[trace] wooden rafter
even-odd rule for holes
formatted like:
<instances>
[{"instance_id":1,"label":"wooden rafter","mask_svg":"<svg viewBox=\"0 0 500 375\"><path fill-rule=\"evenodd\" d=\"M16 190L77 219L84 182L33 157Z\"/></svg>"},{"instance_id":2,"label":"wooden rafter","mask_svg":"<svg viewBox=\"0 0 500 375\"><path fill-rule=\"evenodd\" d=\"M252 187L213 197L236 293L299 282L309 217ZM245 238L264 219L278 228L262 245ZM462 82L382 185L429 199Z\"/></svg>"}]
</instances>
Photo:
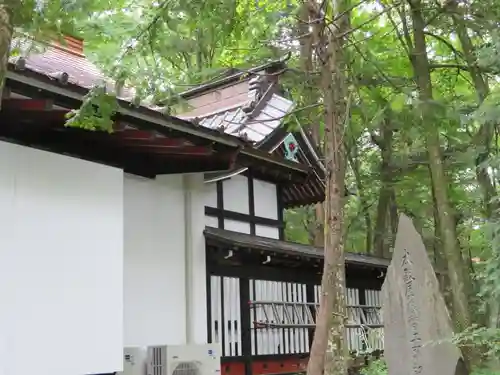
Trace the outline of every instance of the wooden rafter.
<instances>
[{"instance_id":1,"label":"wooden rafter","mask_svg":"<svg viewBox=\"0 0 500 375\"><path fill-rule=\"evenodd\" d=\"M69 155L121 168L130 173L152 178L161 174L202 172L228 169L233 166L235 157L229 150L215 150L211 144L197 145L183 138L169 137L155 130L143 130L137 129L124 122L116 122L112 133L71 128L64 125L69 109L55 108L50 100L9 98L3 100L0 115L0 138L29 146Z\"/></svg>"},{"instance_id":2,"label":"wooden rafter","mask_svg":"<svg viewBox=\"0 0 500 375\"><path fill-rule=\"evenodd\" d=\"M153 131L133 129L122 124L117 123L114 127L116 131L110 134L103 132L97 131L86 134L81 132L80 137L91 138L95 141L98 137L100 141L108 141L120 147L128 149L132 149L143 153L177 155L208 156L215 154L211 147L200 146L196 146L184 139L174 138L168 138L163 135ZM48 100L34 99L25 99L11 98L2 100L2 109L0 116L3 124L8 120L16 119L17 122L23 123L27 132L36 128L38 132L45 127L47 131L52 130L57 130L67 132L73 131L64 126L69 109L54 109L52 101ZM28 125L32 125L31 130Z\"/></svg>"},{"instance_id":3,"label":"wooden rafter","mask_svg":"<svg viewBox=\"0 0 500 375\"><path fill-rule=\"evenodd\" d=\"M31 111L49 111L53 109L53 102L49 100L29 99L10 98L2 100L2 109L8 110Z\"/></svg>"}]
</instances>

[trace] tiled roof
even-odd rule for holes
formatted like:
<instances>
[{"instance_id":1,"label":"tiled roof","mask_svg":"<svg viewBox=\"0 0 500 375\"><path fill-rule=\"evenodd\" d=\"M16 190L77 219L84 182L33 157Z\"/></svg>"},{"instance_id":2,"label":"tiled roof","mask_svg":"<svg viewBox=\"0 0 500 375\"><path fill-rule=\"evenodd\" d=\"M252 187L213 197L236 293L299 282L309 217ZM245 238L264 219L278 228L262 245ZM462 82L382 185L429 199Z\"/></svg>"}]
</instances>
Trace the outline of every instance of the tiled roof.
<instances>
[{"instance_id":1,"label":"tiled roof","mask_svg":"<svg viewBox=\"0 0 500 375\"><path fill-rule=\"evenodd\" d=\"M255 118L248 118L240 107L198 119L200 125L207 128L222 130L226 133L256 143L260 142L273 132L281 124L283 116L293 107L293 102L274 94L265 107ZM26 69L55 78L57 74L64 73L68 74L68 82L89 89L96 85L105 82L109 90L114 90L113 82L106 78L96 66L82 55L67 50L56 46L48 46L41 52L29 54L25 59L26 63ZM131 101L135 92L129 88L121 92L119 99ZM145 104L141 105L160 112L162 108ZM9 59L12 63L15 58Z\"/></svg>"},{"instance_id":2,"label":"tiled roof","mask_svg":"<svg viewBox=\"0 0 500 375\"><path fill-rule=\"evenodd\" d=\"M200 119L199 124L208 128L217 129L223 129L225 133L245 138L255 143L260 143L270 135L275 130L281 126L284 116L292 110L294 103L274 93L257 116L251 118L239 107L220 113L213 114Z\"/></svg>"},{"instance_id":3,"label":"tiled roof","mask_svg":"<svg viewBox=\"0 0 500 375\"><path fill-rule=\"evenodd\" d=\"M79 57L66 52L61 51L55 48L49 48L41 54L31 55L27 57L27 68L31 70L49 75L55 74L60 72L64 72L68 74L70 82L82 87L90 88L99 83L105 81L105 77L95 65L85 58Z\"/></svg>"},{"instance_id":4,"label":"tiled roof","mask_svg":"<svg viewBox=\"0 0 500 375\"><path fill-rule=\"evenodd\" d=\"M211 108L211 112L207 111L199 118L185 114L184 119L167 116L170 121L180 121L176 126L194 132L202 131L208 134L216 134L218 138L227 135L228 139L237 140L232 137L238 137L245 141L241 144L249 145L249 141L253 144L252 153L260 152L264 156L272 153L281 143L287 131L280 129L284 116L292 111L294 103L282 97L273 90L269 89L261 96L252 96L252 89L250 84L248 97L245 89L241 93L241 98L231 104L224 100ZM15 75L18 68L23 68L27 70L27 77L30 71L54 80L60 79L61 72L67 74L67 82L73 85L72 89L79 88L89 89L105 80L110 91L113 91L113 82L105 77L95 65L84 57L83 53L73 52L57 46L49 46L45 50L30 54L23 60L24 66L17 66L16 58L9 59L9 69L13 69ZM302 184L293 184L286 188L292 193L283 192L288 201L288 205L306 204L323 199L323 195L312 189L309 181ZM163 108L141 104L141 108L121 108L125 111L137 113L141 116L146 112L154 120L158 118L165 118ZM131 101L133 97L133 90L122 90L123 95L118 98L122 101L121 105ZM295 163L284 160L282 153L277 152L275 164L283 162L289 167ZM315 185L321 184L321 177L310 175ZM202 88L190 94L194 96L203 94ZM224 84L232 85L231 80L225 77ZM299 163L296 167L302 171L303 164ZM62 86L62 82L54 82L54 86ZM248 107L248 98L253 106ZM213 83L208 89L214 90ZM240 78L236 76L237 82L241 82Z\"/></svg>"},{"instance_id":5,"label":"tiled roof","mask_svg":"<svg viewBox=\"0 0 500 375\"><path fill-rule=\"evenodd\" d=\"M73 52L67 48L60 46L43 44L20 38L13 41L13 47L21 50L26 62L26 69L49 76L54 76L58 73L64 72L68 74L68 81L73 84L86 88L90 88L97 84L101 83L107 79L99 69L82 54L77 51ZM11 57L8 61L14 62L17 57Z\"/></svg>"}]
</instances>

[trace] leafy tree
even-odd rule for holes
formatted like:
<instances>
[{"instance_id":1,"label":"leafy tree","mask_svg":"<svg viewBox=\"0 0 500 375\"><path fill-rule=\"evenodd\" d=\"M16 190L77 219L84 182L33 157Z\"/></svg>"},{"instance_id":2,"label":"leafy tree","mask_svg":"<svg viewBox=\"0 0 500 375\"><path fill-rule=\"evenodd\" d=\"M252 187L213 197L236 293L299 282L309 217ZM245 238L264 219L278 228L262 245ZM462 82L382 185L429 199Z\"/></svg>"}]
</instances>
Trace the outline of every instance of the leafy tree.
<instances>
[{"instance_id":1,"label":"leafy tree","mask_svg":"<svg viewBox=\"0 0 500 375\"><path fill-rule=\"evenodd\" d=\"M59 38L65 33L75 34L75 26L82 20L87 18L89 13L100 9L109 4L104 1L96 0L69 0L55 1L33 0L0 0L0 92L4 91L3 90L9 55L20 53L12 43L13 37L16 32L22 35L28 34L35 39L40 40L47 40Z\"/></svg>"},{"instance_id":2,"label":"leafy tree","mask_svg":"<svg viewBox=\"0 0 500 375\"><path fill-rule=\"evenodd\" d=\"M343 242L344 221L343 216L346 159L344 143L345 128L350 119L350 103L347 85L346 65L347 55L345 50L346 36L349 31L349 15L348 2L343 0L324 2L321 6L314 1L309 1L307 5L310 16L302 21L310 24L312 20L318 20L313 27L313 32L317 42L315 54L317 58L320 77L319 86L321 91L324 111L324 151L326 171L324 213L324 265L321 286L320 306L316 316L316 327L307 370L308 375L334 374L347 375L347 344L345 336L345 326L347 314L345 288L345 266Z\"/></svg>"},{"instance_id":3,"label":"leafy tree","mask_svg":"<svg viewBox=\"0 0 500 375\"><path fill-rule=\"evenodd\" d=\"M310 374L318 374L324 366L326 344L334 343L332 351L337 362L326 361L327 373L344 374L347 368L342 338L345 298L342 293L343 249L390 258L397 227L397 213L403 212L412 217L426 244L454 318L467 357L473 365L492 350L483 347L498 331L500 310L497 286L500 279L498 253L499 209L498 188L499 154L498 125L499 109L500 2L496 0L396 0L326 1L214 0L185 2L177 0L154 2L138 0L40 2L24 0L2 0L0 4L0 83L4 81L8 49L14 30L27 31L38 37L50 37L68 31L85 37L88 56L118 82L135 88L141 98L168 104L175 110L179 92L218 75L229 67L246 68L290 53L289 70L282 81L287 91L303 109L286 120L288 126L298 123L309 128L317 145L323 148L327 168L327 201L324 206L295 208L286 213L288 238L305 243L325 244L326 261L325 281L333 291L321 306L325 315L312 354L319 360L311 364ZM92 117L107 117L113 108L111 94L97 95L95 89L85 102L94 101L105 111ZM106 127L105 123L91 123L83 110L69 121L77 126ZM350 195L343 197L344 184Z\"/></svg>"}]
</instances>

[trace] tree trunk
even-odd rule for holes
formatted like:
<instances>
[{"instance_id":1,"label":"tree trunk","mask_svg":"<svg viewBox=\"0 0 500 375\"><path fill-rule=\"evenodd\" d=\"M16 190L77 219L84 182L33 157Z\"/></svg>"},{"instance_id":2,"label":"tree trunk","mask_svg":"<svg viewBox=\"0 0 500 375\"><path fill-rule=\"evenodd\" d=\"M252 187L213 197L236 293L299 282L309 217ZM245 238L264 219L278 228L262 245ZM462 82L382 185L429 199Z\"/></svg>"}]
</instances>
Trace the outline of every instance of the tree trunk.
<instances>
[{"instance_id":1,"label":"tree trunk","mask_svg":"<svg viewBox=\"0 0 500 375\"><path fill-rule=\"evenodd\" d=\"M8 62L13 32L13 21L12 8L10 4L4 0L0 0L0 69L0 110L1 108L1 102L8 66Z\"/></svg>"},{"instance_id":2,"label":"tree trunk","mask_svg":"<svg viewBox=\"0 0 500 375\"><path fill-rule=\"evenodd\" d=\"M498 200L494 200L497 194L496 189L492 180L483 164L490 157L491 143L494 137L494 125L493 121L482 124L474 141L476 147L479 152L476 158L476 177L483 195L483 201L485 216L489 221L498 221L500 212L500 205ZM483 75L478 67L475 52L475 48L469 35L467 26L464 20L464 16L456 1L448 1L447 7L451 10L450 16L453 20L462 49L476 93L477 100L480 105L490 93L490 88L487 80ZM490 328L495 329L499 327L500 312L500 302L497 296L489 296L485 324ZM497 369L500 368L500 360L496 358L491 360L490 366Z\"/></svg>"},{"instance_id":3,"label":"tree trunk","mask_svg":"<svg viewBox=\"0 0 500 375\"><path fill-rule=\"evenodd\" d=\"M345 162L343 139L345 122L348 115L346 105L345 64L343 58L343 38L339 37L348 26L348 14L341 12L347 7L343 0L338 0L324 3L328 9L318 10L319 5L315 0L309 0L309 8L314 11L316 19L324 19L323 14L330 14L334 24L329 27L322 22L323 38L317 47L321 64L321 88L324 100L325 122L325 166L327 170L325 196L325 251L324 266L321 286L320 307L317 315L316 328L310 354L310 358L307 370L307 375L320 375L324 373L330 375L347 375L347 350L345 334L346 311L345 290L345 270L343 240L343 205Z\"/></svg>"},{"instance_id":4,"label":"tree trunk","mask_svg":"<svg viewBox=\"0 0 500 375\"><path fill-rule=\"evenodd\" d=\"M434 223L434 234L432 243L433 251L433 262L434 270L438 279L442 295L449 310L451 311L453 307L453 303L448 274L448 264L446 260L445 254L443 254L443 248L440 233L440 228L438 206L436 199L436 195L433 187L432 192L433 211ZM433 186L432 180L431 185Z\"/></svg>"},{"instance_id":5,"label":"tree trunk","mask_svg":"<svg viewBox=\"0 0 500 375\"><path fill-rule=\"evenodd\" d=\"M395 190L394 187L391 190L391 199L389 209L389 214L391 226L391 233L392 237L391 240L391 244L394 245L397 234L398 229L399 219L398 209Z\"/></svg>"},{"instance_id":6,"label":"tree trunk","mask_svg":"<svg viewBox=\"0 0 500 375\"><path fill-rule=\"evenodd\" d=\"M455 216L450 205L447 187L448 181L444 170L440 144L439 129L432 116L432 108L433 92L424 31L425 23L422 14L422 0L409 0L414 36L414 47L412 53L411 60L419 92L420 106L420 115L425 128L425 138L429 160L429 164L436 203L437 213L444 254L447 260L449 280L452 291L453 310L452 310L454 321L459 332L470 325L469 296L470 277L464 268L463 261L457 236ZM470 362L472 358L470 351L464 351L465 358Z\"/></svg>"},{"instance_id":7,"label":"tree trunk","mask_svg":"<svg viewBox=\"0 0 500 375\"><path fill-rule=\"evenodd\" d=\"M313 245L319 247L323 247L325 242L324 229L324 203L318 203L315 205L314 226L315 224L314 230Z\"/></svg>"},{"instance_id":8,"label":"tree trunk","mask_svg":"<svg viewBox=\"0 0 500 375\"><path fill-rule=\"evenodd\" d=\"M349 164L353 173L356 184L357 190L357 194L360 202L361 208L361 212L363 216L365 223L365 229L366 233L365 238L365 253L369 254L372 253L372 248L373 230L372 221L370 213L370 207L364 193L364 187L361 176L360 167L358 160L359 156L356 149L356 145L351 145L349 148L350 150L346 152L348 159ZM354 153L350 151L354 149Z\"/></svg>"},{"instance_id":9,"label":"tree trunk","mask_svg":"<svg viewBox=\"0 0 500 375\"><path fill-rule=\"evenodd\" d=\"M496 211L500 208L498 202L493 202L492 200L496 194L496 190L490 177L485 169L481 164L487 160L490 155L490 147L494 134L494 125L491 121L482 125L477 134L473 140L479 152L476 161L476 176L482 191L486 218L491 219L496 216ZM477 65L474 46L468 32L461 9L458 6L457 2L452 0L447 2L447 8L451 10L451 14L468 68L476 93L478 103L481 104L489 94L490 90L488 83Z\"/></svg>"},{"instance_id":10,"label":"tree trunk","mask_svg":"<svg viewBox=\"0 0 500 375\"><path fill-rule=\"evenodd\" d=\"M390 249L394 243L395 237L392 229L391 210L391 205L395 205L395 195L393 185L393 176L390 164L391 165L393 145L392 143L393 133L391 122L387 112L383 121L380 127L380 136L376 141L381 151L381 163L380 167L381 185L379 194L379 198L377 206L377 212L373 244L373 249L376 256L388 258L391 256Z\"/></svg>"},{"instance_id":11,"label":"tree trunk","mask_svg":"<svg viewBox=\"0 0 500 375\"><path fill-rule=\"evenodd\" d=\"M314 37L310 29L311 12L307 3L302 4L301 9L298 30L301 45L300 52L301 65L304 72L306 85L304 89L304 106L310 105L318 102L318 93L312 73L314 71L313 50L313 45ZM314 209L314 217L312 243L316 247L324 247L324 208L323 203L317 203ZM321 148L321 136L318 126L313 125L311 129L312 139L316 147Z\"/></svg>"}]
</instances>

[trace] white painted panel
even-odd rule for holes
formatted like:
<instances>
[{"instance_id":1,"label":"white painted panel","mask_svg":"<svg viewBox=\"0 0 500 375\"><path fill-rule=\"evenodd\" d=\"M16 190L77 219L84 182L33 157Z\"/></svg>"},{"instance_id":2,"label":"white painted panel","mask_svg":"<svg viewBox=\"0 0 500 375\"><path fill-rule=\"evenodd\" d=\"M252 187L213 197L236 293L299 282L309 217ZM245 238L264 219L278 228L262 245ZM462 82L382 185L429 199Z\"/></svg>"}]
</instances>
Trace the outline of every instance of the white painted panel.
<instances>
[{"instance_id":1,"label":"white painted panel","mask_svg":"<svg viewBox=\"0 0 500 375\"><path fill-rule=\"evenodd\" d=\"M375 324L373 325L383 324L382 316L381 311L381 290L365 290L366 304L371 307L365 310L365 314L366 318L368 324ZM374 350L384 350L383 328L375 328L369 330L367 336L367 348Z\"/></svg>"},{"instance_id":2,"label":"white painted panel","mask_svg":"<svg viewBox=\"0 0 500 375\"><path fill-rule=\"evenodd\" d=\"M255 179L254 180L254 193L255 211L255 215L258 216L273 219L278 219L277 189L275 184Z\"/></svg>"},{"instance_id":3,"label":"white painted panel","mask_svg":"<svg viewBox=\"0 0 500 375\"><path fill-rule=\"evenodd\" d=\"M190 204L186 204L186 213L190 224L186 226L190 240L186 245L186 251L188 255L187 269L190 270L187 275L186 287L191 291L188 295L191 307L187 323L190 327L190 335L193 343L203 344L207 342L207 286L206 263L206 250L205 239L203 232L205 227L204 200L204 187L203 174L190 174L184 176L184 190L190 192Z\"/></svg>"},{"instance_id":4,"label":"white painted panel","mask_svg":"<svg viewBox=\"0 0 500 375\"><path fill-rule=\"evenodd\" d=\"M254 308L250 308L250 319L251 323L250 327L251 331L250 330L251 342L251 351L252 355L256 355L258 349L257 344L257 330L255 329L254 322L258 322L257 318L256 309ZM250 301L255 301L256 297L254 292L255 288L255 280L251 279L249 279L249 297Z\"/></svg>"},{"instance_id":5,"label":"white painted panel","mask_svg":"<svg viewBox=\"0 0 500 375\"><path fill-rule=\"evenodd\" d=\"M221 343L223 356L242 356L240 296L239 290L240 286L239 278L224 277L218 276L211 276L210 280L211 296L211 320L210 325L212 342Z\"/></svg>"},{"instance_id":6,"label":"white painted panel","mask_svg":"<svg viewBox=\"0 0 500 375\"><path fill-rule=\"evenodd\" d=\"M71 375L114 372L122 369L123 325L123 174L120 170L64 156L6 143L0 142L0 234L0 297L2 304L0 311L0 374L17 375L35 374L44 375Z\"/></svg>"},{"instance_id":7,"label":"white painted panel","mask_svg":"<svg viewBox=\"0 0 500 375\"><path fill-rule=\"evenodd\" d=\"M155 180L147 180L126 176L124 191L125 238L124 301L125 306L124 319L125 346L140 346L166 344L183 344L186 338L185 333L186 316L185 309L185 276L184 253L185 249L184 232L184 197L182 176L178 175Z\"/></svg>"},{"instance_id":8,"label":"white painted panel","mask_svg":"<svg viewBox=\"0 0 500 375\"><path fill-rule=\"evenodd\" d=\"M259 236L270 238L279 239L279 230L278 228L270 227L262 225L256 225L256 235Z\"/></svg>"},{"instance_id":9,"label":"white painted panel","mask_svg":"<svg viewBox=\"0 0 500 375\"><path fill-rule=\"evenodd\" d=\"M363 342L365 341L364 332L363 328L359 327L355 327L351 328L347 328L346 331L349 349L353 351L359 351L363 349ZM348 319L348 324L356 325L360 325L362 321L361 318L362 310L358 307L347 307ZM346 288L346 302L347 306L359 306L360 303L359 298L359 290L354 288Z\"/></svg>"},{"instance_id":10,"label":"white painted panel","mask_svg":"<svg viewBox=\"0 0 500 375\"><path fill-rule=\"evenodd\" d=\"M208 226L216 228L218 228L218 218L210 216L205 216L205 225Z\"/></svg>"},{"instance_id":11,"label":"white painted panel","mask_svg":"<svg viewBox=\"0 0 500 375\"><path fill-rule=\"evenodd\" d=\"M222 329L221 325L222 317L222 303L223 299L221 295L221 276L211 276L210 280L211 296L211 341L214 343L222 343ZM225 349L222 346L223 354Z\"/></svg>"},{"instance_id":12,"label":"white painted panel","mask_svg":"<svg viewBox=\"0 0 500 375\"><path fill-rule=\"evenodd\" d=\"M224 222L224 229L237 232L242 233L250 234L250 223L247 223L233 220L225 219Z\"/></svg>"},{"instance_id":13,"label":"white painted panel","mask_svg":"<svg viewBox=\"0 0 500 375\"><path fill-rule=\"evenodd\" d=\"M204 202L205 206L217 208L217 186L216 182L212 182L214 183L205 183L204 186L203 190L204 198Z\"/></svg>"},{"instance_id":14,"label":"white painted panel","mask_svg":"<svg viewBox=\"0 0 500 375\"><path fill-rule=\"evenodd\" d=\"M302 325L308 322L305 309L306 297L306 284L258 280L250 280L250 300L257 302L251 309L250 313L252 322L258 323L252 326L251 338L252 355L272 355L298 353L309 353L309 333L307 328L281 328L264 325L268 323L295 325ZM268 302L275 302L274 308ZM283 302L296 304L283 304Z\"/></svg>"},{"instance_id":15,"label":"white painted panel","mask_svg":"<svg viewBox=\"0 0 500 375\"><path fill-rule=\"evenodd\" d=\"M362 321L362 313L369 320L370 313L367 313L366 308L364 312L359 306L360 301L359 294L359 290L354 288L346 288L346 300L348 316L348 324L359 327L350 327L346 329L347 343L350 351L355 351L381 349L383 348L383 329L370 330L368 335L366 335L364 329L360 327ZM366 294L367 304L370 304L370 298L376 299L380 291L368 291L367 289ZM315 287L315 302L319 303L321 295L321 288L319 285ZM363 349L365 345L367 348Z\"/></svg>"},{"instance_id":16,"label":"white painted panel","mask_svg":"<svg viewBox=\"0 0 500 375\"><path fill-rule=\"evenodd\" d=\"M246 176L237 175L229 179L223 181L223 189L224 205L224 209L241 213L248 214L249 212L248 184L248 180Z\"/></svg>"}]
</instances>

